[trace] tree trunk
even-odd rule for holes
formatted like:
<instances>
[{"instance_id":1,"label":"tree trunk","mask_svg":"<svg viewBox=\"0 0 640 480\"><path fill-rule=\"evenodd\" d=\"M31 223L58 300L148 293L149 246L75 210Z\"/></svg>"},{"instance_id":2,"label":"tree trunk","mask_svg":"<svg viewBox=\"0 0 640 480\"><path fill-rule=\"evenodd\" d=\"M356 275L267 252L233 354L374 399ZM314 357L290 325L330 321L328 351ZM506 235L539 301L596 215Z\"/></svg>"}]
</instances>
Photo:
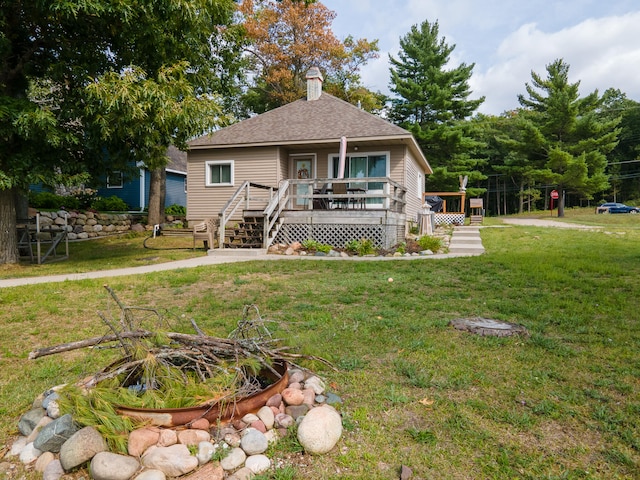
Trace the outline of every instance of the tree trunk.
<instances>
[{"instance_id":1,"label":"tree trunk","mask_svg":"<svg viewBox=\"0 0 640 480\"><path fill-rule=\"evenodd\" d=\"M524 179L521 179L519 189L520 187L519 196L519 209L518 214L522 214L524 210Z\"/></svg>"},{"instance_id":2,"label":"tree trunk","mask_svg":"<svg viewBox=\"0 0 640 480\"><path fill-rule=\"evenodd\" d=\"M151 170L148 211L148 219L147 223L150 225L162 224L165 220L164 212L166 192L166 172L164 168Z\"/></svg>"},{"instance_id":3,"label":"tree trunk","mask_svg":"<svg viewBox=\"0 0 640 480\"><path fill-rule=\"evenodd\" d=\"M19 263L18 238L17 237L16 219L15 198L17 193L15 189L8 189L6 190L0 189L0 264L14 264Z\"/></svg>"},{"instance_id":4,"label":"tree trunk","mask_svg":"<svg viewBox=\"0 0 640 480\"><path fill-rule=\"evenodd\" d=\"M564 214L565 194L564 190L561 188L559 188L560 192L558 202L558 217L561 218L565 216Z\"/></svg>"}]
</instances>

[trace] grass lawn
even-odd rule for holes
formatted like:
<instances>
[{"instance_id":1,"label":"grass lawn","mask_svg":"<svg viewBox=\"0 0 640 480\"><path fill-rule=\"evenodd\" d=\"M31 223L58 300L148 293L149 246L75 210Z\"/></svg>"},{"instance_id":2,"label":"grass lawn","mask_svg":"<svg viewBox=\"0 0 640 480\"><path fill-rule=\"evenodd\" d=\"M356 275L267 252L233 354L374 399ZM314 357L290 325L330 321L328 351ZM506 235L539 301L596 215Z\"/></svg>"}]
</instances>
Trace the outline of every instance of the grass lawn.
<instances>
[{"instance_id":1,"label":"grass lawn","mask_svg":"<svg viewBox=\"0 0 640 480\"><path fill-rule=\"evenodd\" d=\"M275 336L304 353L325 357L337 366L337 373L319 365L311 365L345 401L340 407L345 431L337 447L327 455L307 458L295 470L297 479L397 479L401 464L412 468L414 479L639 479L640 475L640 215L596 215L590 212L568 211L566 221L606 226L600 231L501 226L499 219L488 219L481 233L486 253L479 257L402 261L339 262L302 261L238 263L108 279L108 283L126 304L164 309L175 331L189 331L192 317L209 335L226 336L241 318L244 304L256 304ZM119 316L100 279L0 289L0 452L16 433L17 420L38 393L55 384L72 381L103 366L112 353L102 350L76 351L35 360L26 359L32 349L107 333L96 312ZM478 337L452 329L449 320L473 315L526 325L531 336L503 338ZM128 267L144 254L132 244L121 250L114 239L112 252L98 262ZM50 267L83 272L85 260L77 260L72 259ZM45 267L21 266L19 275L43 274ZM14 276L15 272L0 269L0 276Z\"/></svg>"}]
</instances>

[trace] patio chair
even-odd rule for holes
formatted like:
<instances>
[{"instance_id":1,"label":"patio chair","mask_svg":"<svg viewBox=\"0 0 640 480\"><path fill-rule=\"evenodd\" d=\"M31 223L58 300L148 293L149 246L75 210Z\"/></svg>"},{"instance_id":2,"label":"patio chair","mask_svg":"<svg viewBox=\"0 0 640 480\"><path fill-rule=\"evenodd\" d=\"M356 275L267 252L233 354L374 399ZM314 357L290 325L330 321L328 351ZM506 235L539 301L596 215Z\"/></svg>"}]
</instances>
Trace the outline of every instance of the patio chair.
<instances>
[{"instance_id":1,"label":"patio chair","mask_svg":"<svg viewBox=\"0 0 640 480\"><path fill-rule=\"evenodd\" d=\"M347 193L347 183L333 183L333 191L334 197L332 198L332 202L336 208L348 208L348 206L350 199L346 197ZM336 198L335 195L344 195L346 196Z\"/></svg>"},{"instance_id":2,"label":"patio chair","mask_svg":"<svg viewBox=\"0 0 640 480\"><path fill-rule=\"evenodd\" d=\"M318 209L325 210L329 209L329 198L313 198L313 210ZM326 182L321 188L314 190L313 194L327 195L328 185Z\"/></svg>"}]
</instances>

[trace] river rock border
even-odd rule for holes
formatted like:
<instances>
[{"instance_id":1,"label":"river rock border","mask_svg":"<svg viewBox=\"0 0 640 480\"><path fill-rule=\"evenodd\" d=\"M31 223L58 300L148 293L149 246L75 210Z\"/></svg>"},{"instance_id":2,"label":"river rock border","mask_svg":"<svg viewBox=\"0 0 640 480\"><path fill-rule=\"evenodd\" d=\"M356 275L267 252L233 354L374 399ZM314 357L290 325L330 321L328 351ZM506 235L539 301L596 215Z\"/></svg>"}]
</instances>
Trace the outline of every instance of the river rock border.
<instances>
[{"instance_id":1,"label":"river rock border","mask_svg":"<svg viewBox=\"0 0 640 480\"><path fill-rule=\"evenodd\" d=\"M255 414L251 413L224 426L212 425L205 419L199 419L184 427L166 428L147 426L132 431L128 438L128 456L109 451L105 439L91 425L80 429L69 414L61 415L58 407L59 387L55 387L37 398L29 411L20 418L18 428L21 433L5 456L9 460L17 457L21 463L42 473L44 480L58 480L67 473L88 466L94 480L165 480L170 477L180 477L190 480L245 480L278 467L265 453L270 445L295 431L300 444L308 454L324 454L333 449L342 436L342 418L334 406L343 402L337 395L326 391L325 382L319 377L298 369L289 369L289 385L281 393L273 395Z\"/></svg>"}]
</instances>

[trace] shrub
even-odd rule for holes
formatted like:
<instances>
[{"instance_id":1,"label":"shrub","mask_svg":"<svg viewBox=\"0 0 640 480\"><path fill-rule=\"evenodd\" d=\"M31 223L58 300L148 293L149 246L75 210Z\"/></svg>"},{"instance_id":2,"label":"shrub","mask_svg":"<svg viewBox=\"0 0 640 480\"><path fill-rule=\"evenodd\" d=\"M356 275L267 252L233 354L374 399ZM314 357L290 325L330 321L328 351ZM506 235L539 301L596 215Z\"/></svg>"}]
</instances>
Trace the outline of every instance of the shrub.
<instances>
[{"instance_id":1,"label":"shrub","mask_svg":"<svg viewBox=\"0 0 640 480\"><path fill-rule=\"evenodd\" d=\"M438 237L430 236L426 235L421 237L416 241L422 250L430 250L435 253L441 249L442 245L442 239Z\"/></svg>"},{"instance_id":2,"label":"shrub","mask_svg":"<svg viewBox=\"0 0 640 480\"><path fill-rule=\"evenodd\" d=\"M186 207L177 204L173 204L165 208L165 214L169 215L178 216L182 216L186 215Z\"/></svg>"},{"instance_id":3,"label":"shrub","mask_svg":"<svg viewBox=\"0 0 640 480\"><path fill-rule=\"evenodd\" d=\"M128 211L128 206L123 200L118 197L114 195L114 196L104 198L102 197L98 197L91 203L91 208L97 211Z\"/></svg>"},{"instance_id":4,"label":"shrub","mask_svg":"<svg viewBox=\"0 0 640 480\"><path fill-rule=\"evenodd\" d=\"M304 241L303 240L302 245L306 250L311 251L316 251L325 253L329 253L332 247L330 245L324 244L312 239L308 239Z\"/></svg>"},{"instance_id":5,"label":"shrub","mask_svg":"<svg viewBox=\"0 0 640 480\"><path fill-rule=\"evenodd\" d=\"M38 192L29 192L29 203L33 208L42 209L58 210L63 208L69 210L75 210L80 207L78 199L72 196L61 196L48 191Z\"/></svg>"},{"instance_id":6,"label":"shrub","mask_svg":"<svg viewBox=\"0 0 640 480\"><path fill-rule=\"evenodd\" d=\"M374 244L372 240L364 238L360 240L354 240L348 241L345 245L345 249L360 256L374 254L375 252Z\"/></svg>"}]
</instances>

